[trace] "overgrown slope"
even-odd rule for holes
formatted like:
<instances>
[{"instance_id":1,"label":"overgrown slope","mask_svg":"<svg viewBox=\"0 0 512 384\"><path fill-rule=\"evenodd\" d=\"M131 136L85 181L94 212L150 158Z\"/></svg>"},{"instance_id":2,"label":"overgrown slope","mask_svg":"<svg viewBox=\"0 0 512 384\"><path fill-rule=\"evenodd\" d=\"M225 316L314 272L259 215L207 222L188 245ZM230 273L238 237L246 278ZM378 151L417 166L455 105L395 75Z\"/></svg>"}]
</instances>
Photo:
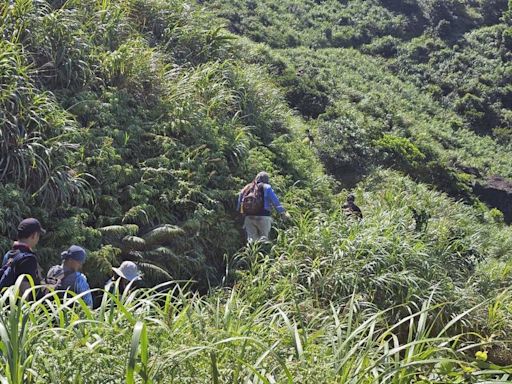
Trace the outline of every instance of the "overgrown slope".
<instances>
[{"instance_id":1,"label":"overgrown slope","mask_svg":"<svg viewBox=\"0 0 512 384\"><path fill-rule=\"evenodd\" d=\"M0 245L6 250L21 216L38 216L49 231L39 250L44 267L58 260L59 252L74 242L91 251L84 270L93 286L100 286L121 259L136 260L143 269L149 286L164 280L194 280L185 290L176 283L122 295L104 293L100 309L90 310L76 297L74 306L49 297L33 303L15 299L16 286L0 294L1 378L10 383L83 382L207 382L318 383L503 382L510 378L512 314L509 287L512 281L512 233L501 212L484 206L470 189L475 174L512 177L509 133L510 7L504 0L483 1L252 1L220 0L189 3L183 0L69 1L4 1L0 2L0 22L3 32L0 42ZM272 174L272 184L292 214L292 223L276 223L272 243L245 246L240 219L234 209L238 189L263 168ZM339 210L350 188L365 214L362 221L351 220ZM306 128L313 132L314 146L304 141Z\"/></svg>"},{"instance_id":2,"label":"overgrown slope","mask_svg":"<svg viewBox=\"0 0 512 384\"><path fill-rule=\"evenodd\" d=\"M57 260L61 250L71 243L80 243L94 252L87 269L95 286L109 274L110 264L127 258L143 262L149 280L157 281L171 277L197 279L202 287L217 283L225 254L232 254L242 245L242 238L234 211L237 189L264 167L271 171L277 192L296 196L296 204L317 204L308 197L316 195L318 201L325 201L329 181L318 181L322 176L321 167L311 151L297 141L297 131L302 123L292 115L269 77L256 65L243 65L233 52L231 39L208 14L183 2L77 2L69 1L63 4L56 2L4 2L1 22L6 28L2 40L2 132L1 178L3 250L8 247L7 235L13 236L16 223L23 216L39 216L50 232L41 249L45 264Z\"/></svg>"}]
</instances>

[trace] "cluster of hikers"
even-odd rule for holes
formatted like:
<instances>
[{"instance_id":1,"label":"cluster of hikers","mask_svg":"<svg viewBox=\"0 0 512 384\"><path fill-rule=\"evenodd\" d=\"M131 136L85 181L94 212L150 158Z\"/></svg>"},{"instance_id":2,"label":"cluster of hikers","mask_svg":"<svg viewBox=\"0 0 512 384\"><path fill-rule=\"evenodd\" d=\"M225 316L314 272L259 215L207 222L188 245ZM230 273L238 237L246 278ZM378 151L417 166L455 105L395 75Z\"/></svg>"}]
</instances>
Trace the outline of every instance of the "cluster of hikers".
<instances>
[{"instance_id":1,"label":"cluster of hikers","mask_svg":"<svg viewBox=\"0 0 512 384\"><path fill-rule=\"evenodd\" d=\"M71 291L77 294L83 294L82 299L88 306L93 307L93 299L86 276L81 271L82 267L86 260L87 256L85 249L74 244L61 254L62 263L50 268L45 279L37 257L34 250L40 239L46 232L39 221L33 217L20 221L17 230L17 239L10 250L4 255L0 272L0 289L14 285L20 276L25 275L20 286L20 293L24 292L30 288L29 275L34 285L44 287L44 289L39 289L37 293L41 295L53 289L57 291ZM112 268L113 276L105 283L105 290L112 291L115 281L119 279L119 289L123 291L137 287L142 279L136 264L130 261L125 261L117 268Z\"/></svg>"},{"instance_id":2,"label":"cluster of hikers","mask_svg":"<svg viewBox=\"0 0 512 384\"><path fill-rule=\"evenodd\" d=\"M17 230L17 239L10 250L4 255L0 272L0 289L14 285L20 276L25 276L21 282L20 289L21 294L30 288L29 275L34 285L44 287L38 294L43 294L53 289L60 292L71 291L77 294L81 294L84 301L88 306L93 307L94 302L86 276L81 271L87 257L86 249L76 245L71 246L61 254L62 263L51 267L45 277L34 250L40 239L46 232L39 221L33 217L20 221ZM270 175L265 172L260 172L251 183L247 184L239 193L237 209L244 217L243 227L247 235L247 241L251 243L257 241L268 241L272 225L272 209L276 210L284 220L291 220L290 215L281 204L270 183ZM113 276L105 283L105 290L112 291L115 283L119 278L119 289L123 291L140 287L142 279L141 275L136 264L130 261L125 261L117 268L112 268ZM349 195L346 202L342 207L343 212L348 216L362 219L361 209L356 205L354 195Z\"/></svg>"},{"instance_id":3,"label":"cluster of hikers","mask_svg":"<svg viewBox=\"0 0 512 384\"><path fill-rule=\"evenodd\" d=\"M271 213L274 208L284 220L289 220L291 217L288 212L284 209L270 184L270 175L266 172L259 172L253 181L244 187L239 194L237 209L244 217L244 228L246 232L248 242L261 241L268 241L272 223ZM347 198L346 202L342 207L343 212L348 216L358 219L363 219L362 210L355 204L355 196L351 193Z\"/></svg>"}]
</instances>

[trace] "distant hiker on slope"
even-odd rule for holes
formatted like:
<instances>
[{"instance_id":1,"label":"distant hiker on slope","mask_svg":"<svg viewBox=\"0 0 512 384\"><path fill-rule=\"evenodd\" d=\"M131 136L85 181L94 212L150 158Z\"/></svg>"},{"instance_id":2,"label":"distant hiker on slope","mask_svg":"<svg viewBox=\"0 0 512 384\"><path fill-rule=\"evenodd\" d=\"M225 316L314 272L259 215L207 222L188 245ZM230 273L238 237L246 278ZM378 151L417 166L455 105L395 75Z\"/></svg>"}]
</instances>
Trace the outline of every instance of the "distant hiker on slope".
<instances>
[{"instance_id":1,"label":"distant hiker on slope","mask_svg":"<svg viewBox=\"0 0 512 384\"><path fill-rule=\"evenodd\" d=\"M260 172L252 182L244 187L239 195L237 209L244 217L244 229L246 230L248 243L260 240L266 241L269 237L272 223L271 211L274 207L282 217L290 220L290 216L282 206L278 198L269 183L269 175L265 172Z\"/></svg>"},{"instance_id":2,"label":"distant hiker on slope","mask_svg":"<svg viewBox=\"0 0 512 384\"><path fill-rule=\"evenodd\" d=\"M51 267L47 275L46 283L52 285L55 290L68 290L80 294L84 292L87 292L82 298L87 305L92 308L93 303L91 293L89 292L90 288L86 278L80 271L86 259L86 251L82 248L73 244L67 251L62 252L61 256L62 260L62 264Z\"/></svg>"},{"instance_id":3,"label":"distant hiker on slope","mask_svg":"<svg viewBox=\"0 0 512 384\"><path fill-rule=\"evenodd\" d=\"M39 285L42 280L41 268L38 262L37 257L33 250L37 245L41 236L46 233L37 219L33 218L29 218L21 221L17 230L17 240L13 245L12 249L4 256L2 266L0 270L0 289L14 285L19 276L24 275L31 275L35 285ZM25 278L20 287L20 294L23 294L30 286L29 281Z\"/></svg>"},{"instance_id":4,"label":"distant hiker on slope","mask_svg":"<svg viewBox=\"0 0 512 384\"><path fill-rule=\"evenodd\" d=\"M362 219L363 217L361 209L355 204L355 196L351 193L347 198L346 202L342 207L343 212L348 216L350 217L354 217L358 219Z\"/></svg>"},{"instance_id":5,"label":"distant hiker on slope","mask_svg":"<svg viewBox=\"0 0 512 384\"><path fill-rule=\"evenodd\" d=\"M303 141L311 147L313 147L315 144L315 140L313 135L312 134L308 128L305 132L306 136Z\"/></svg>"},{"instance_id":6,"label":"distant hiker on slope","mask_svg":"<svg viewBox=\"0 0 512 384\"><path fill-rule=\"evenodd\" d=\"M428 222L430 218L430 214L424 209L418 210L411 208L412 213L415 221L415 230L421 232L427 231L426 230L428 226Z\"/></svg>"}]
</instances>

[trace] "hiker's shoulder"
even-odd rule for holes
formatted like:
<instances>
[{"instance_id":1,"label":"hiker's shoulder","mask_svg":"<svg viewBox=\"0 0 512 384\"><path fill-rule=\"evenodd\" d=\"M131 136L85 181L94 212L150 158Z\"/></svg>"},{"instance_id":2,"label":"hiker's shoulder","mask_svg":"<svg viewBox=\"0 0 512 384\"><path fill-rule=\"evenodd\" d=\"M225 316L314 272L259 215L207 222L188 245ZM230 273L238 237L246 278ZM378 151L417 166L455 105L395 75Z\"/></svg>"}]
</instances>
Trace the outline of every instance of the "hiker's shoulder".
<instances>
[{"instance_id":1,"label":"hiker's shoulder","mask_svg":"<svg viewBox=\"0 0 512 384\"><path fill-rule=\"evenodd\" d=\"M17 271L21 274L28 274L33 275L37 274L38 268L38 263L35 254L31 253L27 253L27 254L16 256L20 258L19 259L16 264Z\"/></svg>"},{"instance_id":2,"label":"hiker's shoulder","mask_svg":"<svg viewBox=\"0 0 512 384\"><path fill-rule=\"evenodd\" d=\"M6 260L13 259L17 255L19 254L19 250L9 249L4 255L2 260L2 264L4 264L8 261Z\"/></svg>"},{"instance_id":3,"label":"hiker's shoulder","mask_svg":"<svg viewBox=\"0 0 512 384\"><path fill-rule=\"evenodd\" d=\"M37 263L37 257L35 253L33 251L29 250L21 250L17 251L15 250L13 255L15 259L17 259L19 263Z\"/></svg>"},{"instance_id":4,"label":"hiker's shoulder","mask_svg":"<svg viewBox=\"0 0 512 384\"><path fill-rule=\"evenodd\" d=\"M88 283L86 275L80 272L75 272L76 276L76 279L81 282L86 283Z\"/></svg>"},{"instance_id":5,"label":"hiker's shoulder","mask_svg":"<svg viewBox=\"0 0 512 384\"><path fill-rule=\"evenodd\" d=\"M79 272L75 272L75 279L74 277L75 283L75 287L80 291L89 290L90 288L88 283L87 278L83 273Z\"/></svg>"}]
</instances>

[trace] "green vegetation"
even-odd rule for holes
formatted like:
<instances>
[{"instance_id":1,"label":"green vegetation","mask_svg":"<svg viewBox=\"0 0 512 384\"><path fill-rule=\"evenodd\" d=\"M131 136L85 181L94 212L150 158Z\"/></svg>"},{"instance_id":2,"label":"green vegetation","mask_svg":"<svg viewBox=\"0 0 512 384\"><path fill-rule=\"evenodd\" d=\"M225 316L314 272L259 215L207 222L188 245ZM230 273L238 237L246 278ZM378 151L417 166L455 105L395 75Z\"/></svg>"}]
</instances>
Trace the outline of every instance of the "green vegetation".
<instances>
[{"instance_id":1,"label":"green vegetation","mask_svg":"<svg viewBox=\"0 0 512 384\"><path fill-rule=\"evenodd\" d=\"M14 289L9 289L0 298L0 302L11 310L0 325L5 379L10 383L43 382L188 383L259 381L265 383L280 382L289 383L313 380L371 383L376 381L404 383L434 375L441 381L464 382L489 379L495 376L505 382L510 375L499 372L500 368L486 361L488 355L480 351L481 340L462 342L462 334L449 334L465 320L466 313L449 321L444 328L437 329L428 322L428 318L443 308L428 300L419 308L402 308L411 312L395 325L386 321L386 312L377 310L353 294L344 304L333 304L325 309L304 312L305 303L266 303L254 309L244 294L235 289L229 295L213 295L207 300L185 292L177 286L166 295L155 290L121 297L105 294L101 307L94 311L75 305L80 301L74 298L65 305L57 301L42 301L22 306L16 302ZM469 363L465 356L476 349L479 359ZM403 334L404 326L409 327L409 333ZM402 356L408 357L402 364Z\"/></svg>"},{"instance_id":2,"label":"green vegetation","mask_svg":"<svg viewBox=\"0 0 512 384\"><path fill-rule=\"evenodd\" d=\"M258 1L214 0L209 2L219 15L226 19L230 30L244 35L257 42L263 42L274 48L294 48L298 46L318 50L321 57L324 48L355 48L368 55L387 60L379 60L380 70L387 67L404 80L413 82L423 93L428 93L444 106L457 112L466 126L480 134L491 134L508 145L512 126L510 121L511 47L512 26L509 5L506 0L461 1L457 0L417 0L397 1L393 0L311 1ZM308 79L314 78L314 74L309 74Z\"/></svg>"},{"instance_id":3,"label":"green vegetation","mask_svg":"<svg viewBox=\"0 0 512 384\"><path fill-rule=\"evenodd\" d=\"M313 77L318 81L329 85L328 96L332 102L328 109L318 118L319 152L333 172L340 171L340 180L349 168L355 167L357 173L361 173L361 164L369 168L383 163L389 165L387 151L382 141L387 134L408 138L417 147L415 156L424 160L411 165L407 159L393 164L399 169L404 169L422 180L439 185L442 189L454 194L464 189L457 185L457 166L462 165L481 169L484 174L498 174L511 177L509 163L512 159L506 149L488 137L480 137L464 127L458 116L453 112L442 107L431 96L420 91L411 84L398 79L379 63L352 49L311 51L303 49L295 49L284 52L292 62L303 71L304 75ZM341 161L335 156L345 156ZM389 144L389 135L386 141Z\"/></svg>"},{"instance_id":4,"label":"green vegetation","mask_svg":"<svg viewBox=\"0 0 512 384\"><path fill-rule=\"evenodd\" d=\"M0 0L0 249L7 251L21 217L37 216L49 231L38 250L44 268L58 261L60 252L75 242L91 251L84 268L92 287L101 287L115 265L130 259L140 264L150 289L123 295L97 292L103 299L99 308L91 311L78 297L63 302L51 294L35 303L16 299L16 285L0 295L0 381L10 383L157 383L311 383L449 383L506 382L511 378L512 348L508 339L512 328L512 232L502 213L481 203L471 188L475 180L497 174L511 179L511 79L512 3L504 0L447 0L259 1L217 0L189 3L183 0L71 1ZM238 189L263 169L271 174L272 185L293 217L292 223L276 223L272 243L245 246L240 220L234 211ZM366 217L360 222L347 217L338 208L351 188ZM306 128L313 132L314 146L304 141Z\"/></svg>"},{"instance_id":5,"label":"green vegetation","mask_svg":"<svg viewBox=\"0 0 512 384\"><path fill-rule=\"evenodd\" d=\"M279 191L300 189L305 198L326 195L329 182L312 182L322 176L321 167L310 151L290 153L300 121L293 117L276 90L256 66L244 68L233 57L232 37L217 27L210 17L182 2L101 2L68 2L64 4L17 2L2 9L2 24L9 26L2 41L2 109L2 196L6 196L6 206L2 210L2 230L12 236L18 219L29 214L40 217L51 232L41 253L47 266L70 243L79 243L95 251L87 269L94 284L101 284L117 257L142 261L146 271L156 281L173 277L197 280L201 288L218 284L224 255L234 253L242 243L233 212L238 187L258 170L260 159L275 175L274 183ZM298 180L303 180L301 186L291 187Z\"/></svg>"}]
</instances>

